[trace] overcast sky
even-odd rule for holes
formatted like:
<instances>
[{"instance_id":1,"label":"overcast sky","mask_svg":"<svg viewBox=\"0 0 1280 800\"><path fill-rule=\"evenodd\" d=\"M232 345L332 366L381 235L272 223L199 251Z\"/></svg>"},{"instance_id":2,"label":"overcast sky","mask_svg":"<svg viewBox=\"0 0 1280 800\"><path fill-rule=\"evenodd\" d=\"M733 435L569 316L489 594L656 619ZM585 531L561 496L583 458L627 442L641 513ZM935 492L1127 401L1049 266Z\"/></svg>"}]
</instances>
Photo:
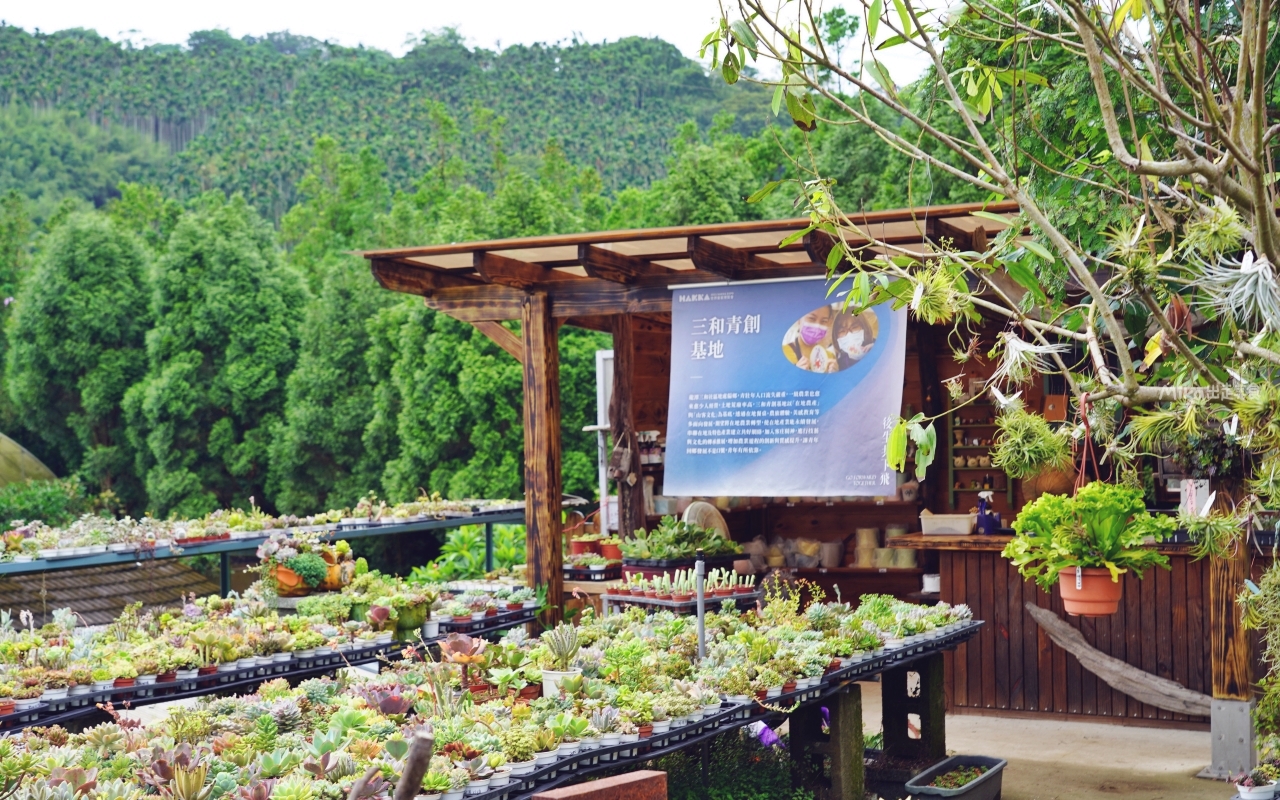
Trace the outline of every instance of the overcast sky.
<instances>
[{"instance_id":1,"label":"overcast sky","mask_svg":"<svg viewBox=\"0 0 1280 800\"><path fill-rule=\"evenodd\" d=\"M471 45L494 49L520 43L568 41L575 35L589 42L611 41L628 36L661 37L694 59L703 36L714 28L718 10L717 0L460 0L216 0L207 4L166 0L31 0L7 4L0 17L9 24L49 32L76 27L89 28L116 41L129 40L139 45L154 43L183 44L192 31L220 28L237 37L285 31L351 46L361 44L402 55L410 38L426 31L455 26ZM898 81L911 80L920 70L920 66L893 58L889 66Z\"/></svg>"}]
</instances>

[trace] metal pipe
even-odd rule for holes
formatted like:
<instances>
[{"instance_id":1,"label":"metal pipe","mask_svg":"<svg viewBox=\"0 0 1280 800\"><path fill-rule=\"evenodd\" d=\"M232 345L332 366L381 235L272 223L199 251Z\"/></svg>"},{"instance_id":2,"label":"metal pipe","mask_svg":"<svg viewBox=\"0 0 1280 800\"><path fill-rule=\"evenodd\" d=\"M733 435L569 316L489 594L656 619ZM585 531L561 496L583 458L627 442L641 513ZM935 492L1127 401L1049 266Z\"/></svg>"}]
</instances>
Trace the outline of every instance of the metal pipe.
<instances>
[{"instance_id":1,"label":"metal pipe","mask_svg":"<svg viewBox=\"0 0 1280 800\"><path fill-rule=\"evenodd\" d=\"M696 553L695 572L696 586L698 657L699 661L703 660L706 654L705 643L705 563L702 550L698 549Z\"/></svg>"}]
</instances>

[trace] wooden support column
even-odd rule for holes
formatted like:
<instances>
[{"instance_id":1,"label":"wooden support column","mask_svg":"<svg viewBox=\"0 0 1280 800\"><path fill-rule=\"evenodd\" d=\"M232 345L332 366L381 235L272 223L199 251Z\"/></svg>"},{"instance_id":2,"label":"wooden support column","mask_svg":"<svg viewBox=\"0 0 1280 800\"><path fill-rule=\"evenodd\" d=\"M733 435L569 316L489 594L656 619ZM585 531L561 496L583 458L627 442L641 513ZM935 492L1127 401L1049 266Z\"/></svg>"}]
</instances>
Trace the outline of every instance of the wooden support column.
<instances>
[{"instance_id":1,"label":"wooden support column","mask_svg":"<svg viewBox=\"0 0 1280 800\"><path fill-rule=\"evenodd\" d=\"M549 297L544 291L526 294L522 302L524 470L527 537L527 579L532 587L546 586L550 619L543 621L552 624L559 620L563 604L563 588L561 526L562 478L560 401L557 323L552 316Z\"/></svg>"},{"instance_id":2,"label":"wooden support column","mask_svg":"<svg viewBox=\"0 0 1280 800\"><path fill-rule=\"evenodd\" d=\"M887 756L941 760L945 755L945 713L944 662L941 654L934 654L907 665L886 671L881 678L884 748ZM908 714L917 714L920 720L920 739L914 739L909 736ZM909 672L919 675L919 685L913 689L909 681Z\"/></svg>"},{"instance_id":3,"label":"wooden support column","mask_svg":"<svg viewBox=\"0 0 1280 800\"><path fill-rule=\"evenodd\" d=\"M639 461L639 443L634 421L633 390L635 355L632 317L626 314L613 316L613 383L609 414L612 438L616 451L622 449L630 452L627 467L610 476L619 483L619 534L625 536L646 525L643 491L643 476Z\"/></svg>"},{"instance_id":4,"label":"wooden support column","mask_svg":"<svg viewBox=\"0 0 1280 800\"><path fill-rule=\"evenodd\" d=\"M850 683L844 690L834 695L832 705L828 707L830 715L831 747L830 755L831 797L835 800L863 800L865 793L864 745L861 688L857 683Z\"/></svg>"},{"instance_id":5,"label":"wooden support column","mask_svg":"<svg viewBox=\"0 0 1280 800\"><path fill-rule=\"evenodd\" d=\"M1249 575L1248 549L1241 544L1236 554L1228 558L1210 558L1210 639L1212 694L1214 698L1244 701L1253 700L1252 649L1249 633L1243 628L1236 599Z\"/></svg>"}]
</instances>

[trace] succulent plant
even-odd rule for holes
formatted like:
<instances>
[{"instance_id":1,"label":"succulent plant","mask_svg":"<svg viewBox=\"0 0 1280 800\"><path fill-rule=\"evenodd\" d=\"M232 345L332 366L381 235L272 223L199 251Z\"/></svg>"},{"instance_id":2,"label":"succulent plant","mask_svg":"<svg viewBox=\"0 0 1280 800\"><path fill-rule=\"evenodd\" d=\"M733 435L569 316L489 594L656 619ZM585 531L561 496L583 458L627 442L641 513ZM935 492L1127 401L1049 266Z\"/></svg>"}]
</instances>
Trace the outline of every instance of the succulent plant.
<instances>
[{"instance_id":1,"label":"succulent plant","mask_svg":"<svg viewBox=\"0 0 1280 800\"><path fill-rule=\"evenodd\" d=\"M541 636L541 640L546 646L556 666L559 671L566 671L579 649L579 639L577 629L572 624L561 622L554 630L544 632Z\"/></svg>"}]
</instances>

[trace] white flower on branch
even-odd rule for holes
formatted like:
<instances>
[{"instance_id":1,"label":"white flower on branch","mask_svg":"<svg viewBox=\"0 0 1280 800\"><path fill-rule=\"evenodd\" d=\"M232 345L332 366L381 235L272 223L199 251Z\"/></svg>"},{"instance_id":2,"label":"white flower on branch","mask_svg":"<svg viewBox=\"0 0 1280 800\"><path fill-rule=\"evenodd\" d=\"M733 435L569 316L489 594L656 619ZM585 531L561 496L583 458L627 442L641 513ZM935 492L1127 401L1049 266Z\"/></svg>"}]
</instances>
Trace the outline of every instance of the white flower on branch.
<instances>
[{"instance_id":1,"label":"white flower on branch","mask_svg":"<svg viewBox=\"0 0 1280 800\"><path fill-rule=\"evenodd\" d=\"M1251 325L1280 327L1280 287L1277 283L1273 267L1265 257L1257 257L1249 250L1239 262L1232 258L1221 255L1215 263L1201 262L1201 274L1196 282L1206 295L1198 304L1211 308L1219 317L1227 317L1242 326Z\"/></svg>"},{"instance_id":2,"label":"white flower on branch","mask_svg":"<svg viewBox=\"0 0 1280 800\"><path fill-rule=\"evenodd\" d=\"M989 385L1021 385L1029 381L1033 373L1044 373L1052 371L1053 367L1046 357L1058 353L1066 352L1069 348L1064 344L1042 345L1032 344L1023 340L1013 333L1007 331L1000 334L996 349L1002 351L1002 357L999 365L989 381Z\"/></svg>"}]
</instances>

